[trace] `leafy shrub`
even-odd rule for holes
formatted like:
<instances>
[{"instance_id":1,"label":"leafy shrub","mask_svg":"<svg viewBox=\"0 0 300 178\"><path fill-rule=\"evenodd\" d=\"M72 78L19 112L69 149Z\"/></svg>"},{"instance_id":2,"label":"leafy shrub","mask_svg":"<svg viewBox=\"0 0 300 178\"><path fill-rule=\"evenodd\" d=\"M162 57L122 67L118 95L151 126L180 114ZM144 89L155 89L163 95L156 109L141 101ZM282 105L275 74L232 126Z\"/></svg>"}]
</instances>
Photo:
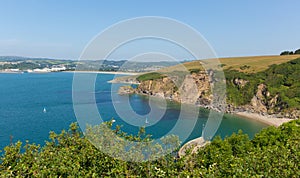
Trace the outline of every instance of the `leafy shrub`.
<instances>
[{"instance_id":1,"label":"leafy shrub","mask_svg":"<svg viewBox=\"0 0 300 178\"><path fill-rule=\"evenodd\" d=\"M247 65L244 65L239 68L242 70L248 69L252 66Z\"/></svg>"},{"instance_id":2,"label":"leafy shrub","mask_svg":"<svg viewBox=\"0 0 300 178\"><path fill-rule=\"evenodd\" d=\"M200 71L200 69L189 69L189 70L191 74L194 73L199 73Z\"/></svg>"},{"instance_id":3,"label":"leafy shrub","mask_svg":"<svg viewBox=\"0 0 300 178\"><path fill-rule=\"evenodd\" d=\"M62 131L60 134L50 133L50 141L43 147L27 143L24 147L25 151L21 153L22 143L18 142L9 146L4 149L5 153L1 157L0 173L2 177L183 177L273 177L300 177L300 172L299 168L300 162L300 120L296 120L284 124L278 128L273 127L269 127L256 134L253 140L249 140L248 136L244 134L240 131L236 134L231 135L223 140L218 136L208 145L192 155L187 155L181 158L177 158L170 154L151 162L142 162L138 163L119 160L106 155L94 147L80 132L76 124L71 124L69 131ZM127 135L129 139L138 140L143 141L139 136L131 136ZM166 143L173 140L173 138L165 140ZM112 126L110 121L107 126ZM120 130L114 130L120 134ZM145 134L141 130L139 134Z\"/></svg>"}]
</instances>

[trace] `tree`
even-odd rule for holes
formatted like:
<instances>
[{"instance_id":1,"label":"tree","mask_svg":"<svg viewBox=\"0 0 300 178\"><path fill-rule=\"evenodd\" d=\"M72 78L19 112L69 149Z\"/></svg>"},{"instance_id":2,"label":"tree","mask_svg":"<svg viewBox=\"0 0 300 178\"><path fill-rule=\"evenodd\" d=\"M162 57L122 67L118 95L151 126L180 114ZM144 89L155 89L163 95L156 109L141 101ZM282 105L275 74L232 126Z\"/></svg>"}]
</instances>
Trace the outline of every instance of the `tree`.
<instances>
[{"instance_id":1,"label":"tree","mask_svg":"<svg viewBox=\"0 0 300 178\"><path fill-rule=\"evenodd\" d=\"M300 54L300 49L298 49L293 53L296 54Z\"/></svg>"},{"instance_id":2,"label":"tree","mask_svg":"<svg viewBox=\"0 0 300 178\"><path fill-rule=\"evenodd\" d=\"M290 55L294 53L291 51L284 51L279 54L281 55Z\"/></svg>"}]
</instances>

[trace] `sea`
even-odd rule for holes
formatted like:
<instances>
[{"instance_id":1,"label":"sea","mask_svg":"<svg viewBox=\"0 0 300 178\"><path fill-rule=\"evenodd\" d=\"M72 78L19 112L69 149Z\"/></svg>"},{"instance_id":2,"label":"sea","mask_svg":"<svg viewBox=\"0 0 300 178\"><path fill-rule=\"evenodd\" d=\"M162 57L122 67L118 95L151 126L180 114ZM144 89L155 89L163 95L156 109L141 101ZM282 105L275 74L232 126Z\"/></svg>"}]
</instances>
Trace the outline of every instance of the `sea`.
<instances>
[{"instance_id":1,"label":"sea","mask_svg":"<svg viewBox=\"0 0 300 178\"><path fill-rule=\"evenodd\" d=\"M52 131L59 133L63 130L68 130L70 124L78 121L75 115L72 97L72 86L74 73L68 72L61 72L57 73L0 73L0 150L3 150L5 146L18 141L40 144L42 147L49 138L49 132ZM102 74L98 73L96 79L94 91L85 91L94 93L96 104L102 121L115 120L113 127L120 125L122 130L127 133L136 135L140 127L131 123L129 118L123 118L119 113L135 113L132 117L139 116L138 118L130 118L139 121L138 123L144 123L145 131L155 139L162 137L174 128L180 118L187 124L177 132L179 138L189 130L190 133L188 137L184 137L183 143L195 138L200 137L208 118L209 110L200 109L197 117L189 113L189 109L182 110L181 105L171 101L166 101L167 104L162 106L158 100L149 104L150 97L135 94L124 96L118 95L117 91L119 87L125 84L112 84L107 82L117 76L110 74ZM241 130L251 138L255 137L253 136L268 125L259 122L234 116L233 115L225 114L215 135L219 135L223 138ZM163 114L157 118L150 118L148 114L154 111L162 111ZM115 108L116 104L119 106L126 106L130 105L130 112L127 107L121 107ZM191 123L190 127L187 123Z\"/></svg>"}]
</instances>

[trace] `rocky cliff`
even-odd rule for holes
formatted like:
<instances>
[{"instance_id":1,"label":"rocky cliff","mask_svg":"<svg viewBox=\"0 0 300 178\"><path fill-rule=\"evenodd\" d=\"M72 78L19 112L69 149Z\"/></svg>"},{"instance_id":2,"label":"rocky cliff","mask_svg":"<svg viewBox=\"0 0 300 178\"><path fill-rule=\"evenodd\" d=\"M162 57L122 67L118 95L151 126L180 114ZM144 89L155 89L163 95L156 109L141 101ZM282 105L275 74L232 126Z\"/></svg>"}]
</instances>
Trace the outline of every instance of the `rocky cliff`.
<instances>
[{"instance_id":1,"label":"rocky cliff","mask_svg":"<svg viewBox=\"0 0 300 178\"><path fill-rule=\"evenodd\" d=\"M164 77L159 79L142 81L136 89L120 88L119 93L123 94L134 93L146 95L168 99L178 102L188 104L193 104L210 109L216 109L211 107L211 103L213 95L211 93L211 82L213 77L213 73L208 73L199 71L201 72L189 74L185 76L183 82L180 83L178 77L174 76L168 77ZM276 117L298 118L300 114L300 111L295 109L288 112L283 112L284 107L280 101L279 95L271 96L266 85L262 83L257 86L256 92L253 96L250 103L242 106L235 106L231 103L228 103L226 110L226 112L231 113L242 111L246 111L254 113L258 113L264 115L276 115ZM237 88L243 88L249 81L242 79L238 78L234 78L232 81Z\"/></svg>"},{"instance_id":2,"label":"rocky cliff","mask_svg":"<svg viewBox=\"0 0 300 178\"><path fill-rule=\"evenodd\" d=\"M277 93L275 96L271 96L270 92L268 90L267 86L264 84L259 84L257 88L257 91L255 95L254 95L248 108L251 112L256 112L256 113L273 115L274 114L278 117L283 117L292 118L294 119L299 118L300 114L300 110L292 109L284 112L284 107L285 109L284 103L282 103L281 104L279 95Z\"/></svg>"},{"instance_id":3,"label":"rocky cliff","mask_svg":"<svg viewBox=\"0 0 300 178\"><path fill-rule=\"evenodd\" d=\"M195 73L188 75L187 74L184 78L181 83L180 80L177 76L171 77L165 77L161 79L152 80L148 80L140 83L135 92L137 93L169 99L175 101L182 103L191 104L205 104L209 105L211 100L209 75L204 72L198 72L200 73Z\"/></svg>"}]
</instances>

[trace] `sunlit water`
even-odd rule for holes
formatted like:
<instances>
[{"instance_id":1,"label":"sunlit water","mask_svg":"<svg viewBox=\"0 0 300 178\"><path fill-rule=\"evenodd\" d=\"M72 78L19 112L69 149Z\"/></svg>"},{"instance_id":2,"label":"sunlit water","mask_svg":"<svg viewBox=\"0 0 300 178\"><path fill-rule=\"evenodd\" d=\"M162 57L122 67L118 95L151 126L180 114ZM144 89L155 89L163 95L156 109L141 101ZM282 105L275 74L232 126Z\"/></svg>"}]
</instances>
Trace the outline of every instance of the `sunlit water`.
<instances>
[{"instance_id":1,"label":"sunlit water","mask_svg":"<svg viewBox=\"0 0 300 178\"><path fill-rule=\"evenodd\" d=\"M0 74L0 149L2 149L11 142L11 137L13 142L20 140L23 142L27 140L39 144L43 145L47 139L50 131L59 132L64 129L68 129L70 123L77 121L74 113L72 101L72 85L73 73L58 73L36 74L26 73L24 74ZM191 129L195 120L197 120L196 125L194 129L187 140L181 140L186 141L201 136L202 129L207 120L207 111L200 111L198 118L190 117L189 111L180 111L180 105L172 102L168 102L167 108L162 118L147 118L150 126L146 127L146 132L155 138L159 138L169 132L177 122L180 112L183 112L185 124L181 126L182 134ZM112 103L111 95L115 96L118 105L125 103L127 96L120 96L116 93L117 87L114 86L111 93L111 84L106 82L113 79L114 75L108 74L98 74L95 92L96 102L103 120L109 120L113 117L116 121L114 124L123 125L122 130L129 133L136 134L140 128L131 125L127 123L118 116ZM251 137L267 125L254 121L235 117L230 115L226 115L223 120L216 134L224 138L226 135L230 135L240 129ZM138 95L131 95L129 99L132 108L138 115L145 115L151 111L147 97ZM161 108L158 100L157 105L154 105L152 109L165 110L164 106ZM153 122L158 122L152 126ZM181 133L177 134L181 137ZM121 86L122 84L116 85Z\"/></svg>"}]
</instances>

